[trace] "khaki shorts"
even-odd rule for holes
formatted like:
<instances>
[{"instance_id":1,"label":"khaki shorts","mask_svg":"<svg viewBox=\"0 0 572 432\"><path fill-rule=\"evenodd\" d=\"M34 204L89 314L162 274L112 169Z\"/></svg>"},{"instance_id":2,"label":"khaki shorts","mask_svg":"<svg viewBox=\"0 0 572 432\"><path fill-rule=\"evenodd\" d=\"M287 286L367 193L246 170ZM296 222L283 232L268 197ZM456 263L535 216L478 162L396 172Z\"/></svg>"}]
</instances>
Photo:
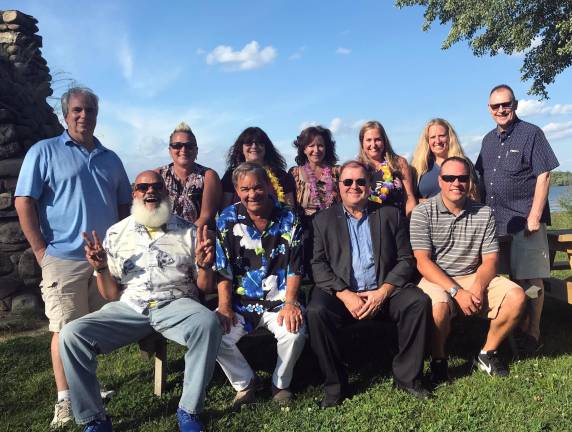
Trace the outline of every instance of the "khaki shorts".
<instances>
[{"instance_id":1,"label":"khaki shorts","mask_svg":"<svg viewBox=\"0 0 572 432\"><path fill-rule=\"evenodd\" d=\"M92 268L88 262L63 259L51 256L45 255L41 262L42 274L41 291L43 300L45 304L45 313L49 321L49 331L58 333L66 323L101 308L106 302L99 293Z\"/></svg>"},{"instance_id":2,"label":"khaki shorts","mask_svg":"<svg viewBox=\"0 0 572 432\"><path fill-rule=\"evenodd\" d=\"M507 278L496 276L491 281L486 291L486 301L481 311L478 315L490 319L495 319L506 295L508 291L514 288L522 289L521 287ZM438 285L428 281L423 277L417 286L422 290L431 298L432 304L441 303L448 303L453 316L458 309L455 302L448 292ZM453 277L459 286L465 289L471 288L476 276L476 272L470 275Z\"/></svg>"},{"instance_id":3,"label":"khaki shorts","mask_svg":"<svg viewBox=\"0 0 572 432\"><path fill-rule=\"evenodd\" d=\"M538 232L525 234L525 229L512 235L510 258L510 263L511 277L516 280L550 278L550 270L549 249L546 231L546 224L542 223Z\"/></svg>"}]
</instances>

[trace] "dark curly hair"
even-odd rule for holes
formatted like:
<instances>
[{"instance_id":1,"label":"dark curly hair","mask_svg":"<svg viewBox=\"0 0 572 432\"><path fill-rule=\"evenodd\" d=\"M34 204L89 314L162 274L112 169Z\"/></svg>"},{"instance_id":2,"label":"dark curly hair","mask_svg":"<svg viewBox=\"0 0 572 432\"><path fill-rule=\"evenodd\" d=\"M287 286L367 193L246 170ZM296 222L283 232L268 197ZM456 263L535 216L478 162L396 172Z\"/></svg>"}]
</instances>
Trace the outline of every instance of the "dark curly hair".
<instances>
[{"instance_id":1,"label":"dark curly hair","mask_svg":"<svg viewBox=\"0 0 572 432\"><path fill-rule=\"evenodd\" d=\"M284 158L274 146L266 133L260 127L248 127L240 134L233 145L229 150L227 156L227 170L232 170L245 161L243 150L243 144L255 141L264 144L265 151L264 162L265 164L274 170L280 170L284 171L286 168L286 162Z\"/></svg>"},{"instance_id":2,"label":"dark curly hair","mask_svg":"<svg viewBox=\"0 0 572 432\"><path fill-rule=\"evenodd\" d=\"M298 152L295 161L298 166L304 165L308 159L304 152L305 147L308 145L318 136L322 137L325 147L325 153L323 161L326 165L332 166L336 164L338 160L338 157L335 151L335 142L332 137L332 134L330 130L321 126L310 126L303 130L293 143Z\"/></svg>"}]
</instances>

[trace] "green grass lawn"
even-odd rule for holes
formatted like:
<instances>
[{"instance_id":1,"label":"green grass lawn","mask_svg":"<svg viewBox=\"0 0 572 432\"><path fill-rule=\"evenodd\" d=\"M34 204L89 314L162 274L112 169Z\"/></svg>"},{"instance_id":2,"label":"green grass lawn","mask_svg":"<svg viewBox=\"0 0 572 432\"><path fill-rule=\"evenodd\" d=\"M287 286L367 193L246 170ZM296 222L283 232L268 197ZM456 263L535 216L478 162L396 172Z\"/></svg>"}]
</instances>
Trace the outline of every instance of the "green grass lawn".
<instances>
[{"instance_id":1,"label":"green grass lawn","mask_svg":"<svg viewBox=\"0 0 572 432\"><path fill-rule=\"evenodd\" d=\"M572 431L570 416L572 404L572 306L547 299L543 324L545 344L542 357L511 363L511 377L504 379L491 378L477 371L469 372L469 360L479 348L486 330L486 322L472 319L456 323L450 343L452 375L456 378L452 384L437 390L435 400L420 402L391 387L388 347L394 335L389 327L355 328L346 335L348 361L352 372L351 381L355 395L337 408L324 411L317 409L316 402L321 396L320 375L310 350L305 351L297 367L295 378L296 401L288 408L280 408L269 401L270 374L274 365L275 349L270 337L252 338L242 345L247 357L263 377L267 388L259 397L258 403L233 414L228 407L234 393L218 368L207 396L207 407L203 416L209 431L239 431L252 429L275 431ZM167 393L161 398L152 395L152 363L141 358L137 347L133 345L101 357L98 374L105 387L116 390L117 394L107 405L117 431L176 431L175 412L180 395L183 376L183 349L170 343ZM33 336L19 336L15 334L0 343L0 431L46 431L53 412L55 393L49 357L49 333ZM69 426L66 431L78 431L79 427ZM503 347L504 355L510 356L508 347Z\"/></svg>"}]
</instances>

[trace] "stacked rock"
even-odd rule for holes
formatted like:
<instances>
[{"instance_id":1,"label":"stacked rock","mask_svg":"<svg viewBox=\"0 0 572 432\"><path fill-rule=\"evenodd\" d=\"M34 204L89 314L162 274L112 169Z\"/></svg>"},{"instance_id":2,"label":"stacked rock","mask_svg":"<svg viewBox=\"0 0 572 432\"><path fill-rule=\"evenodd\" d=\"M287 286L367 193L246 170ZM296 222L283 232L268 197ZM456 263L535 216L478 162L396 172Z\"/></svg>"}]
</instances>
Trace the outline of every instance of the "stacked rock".
<instances>
[{"instance_id":1,"label":"stacked rock","mask_svg":"<svg viewBox=\"0 0 572 432\"><path fill-rule=\"evenodd\" d=\"M18 11L0 11L0 312L15 311L26 305L38 303L40 272L32 252L20 228L14 206L14 192L20 168L26 151L37 141L61 134L63 129L46 98L52 94L50 71L41 54L42 38L38 34L37 19Z\"/></svg>"}]
</instances>

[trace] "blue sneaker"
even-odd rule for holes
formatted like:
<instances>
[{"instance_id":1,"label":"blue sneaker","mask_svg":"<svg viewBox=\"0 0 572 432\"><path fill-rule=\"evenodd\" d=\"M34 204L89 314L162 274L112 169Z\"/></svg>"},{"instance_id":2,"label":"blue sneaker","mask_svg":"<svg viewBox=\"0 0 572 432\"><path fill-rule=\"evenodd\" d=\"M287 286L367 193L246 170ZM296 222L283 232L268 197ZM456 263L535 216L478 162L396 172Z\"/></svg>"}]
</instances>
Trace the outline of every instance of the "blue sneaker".
<instances>
[{"instance_id":1,"label":"blue sneaker","mask_svg":"<svg viewBox=\"0 0 572 432\"><path fill-rule=\"evenodd\" d=\"M109 417L106 417L105 420L95 420L89 423L85 426L84 432L112 432L112 425L111 421Z\"/></svg>"},{"instance_id":2,"label":"blue sneaker","mask_svg":"<svg viewBox=\"0 0 572 432\"><path fill-rule=\"evenodd\" d=\"M182 409L178 407L176 414L180 432L203 432L205 431L204 427L199 418L198 414L192 414L188 413Z\"/></svg>"}]
</instances>

